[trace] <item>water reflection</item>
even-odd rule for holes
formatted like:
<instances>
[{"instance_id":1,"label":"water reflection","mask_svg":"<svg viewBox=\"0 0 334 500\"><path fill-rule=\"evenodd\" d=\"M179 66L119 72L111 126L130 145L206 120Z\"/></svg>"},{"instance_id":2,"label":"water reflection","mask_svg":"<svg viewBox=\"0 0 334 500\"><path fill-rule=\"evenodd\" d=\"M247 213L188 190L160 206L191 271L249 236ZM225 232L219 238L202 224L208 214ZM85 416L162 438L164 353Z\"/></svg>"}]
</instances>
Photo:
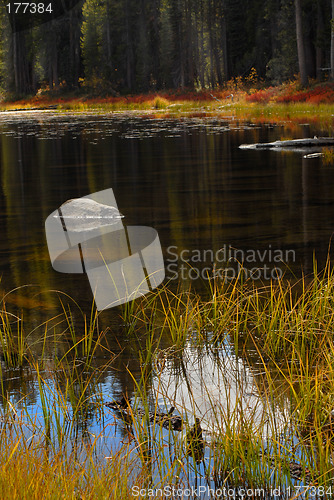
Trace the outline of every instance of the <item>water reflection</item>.
<instances>
[{"instance_id":1,"label":"water reflection","mask_svg":"<svg viewBox=\"0 0 334 500\"><path fill-rule=\"evenodd\" d=\"M296 259L289 263L290 272L300 276L300 265L306 274L312 270L314 251L319 259L319 268L325 263L333 226L334 178L332 168L322 165L319 159L305 160L300 153L239 150L239 144L273 141L288 133L294 137L323 135L323 131L310 126L298 126L288 132L284 127L252 126L217 118L157 119L126 115L63 115L48 113L0 114L0 147L1 169L0 226L1 232L0 255L1 293L19 288L5 297L7 307L15 313L23 311L29 346L38 357L43 352L46 359L60 358L68 349L67 333L53 345L49 339L68 328L59 315L63 312L61 301L69 302L75 311L73 320L77 332L84 333L83 314L90 314L92 303L90 287L86 275L57 274L51 267L44 231L44 219L66 200L113 188L120 212L127 215L127 224L153 227L158 232L165 259L172 245L179 256L182 250L217 251L225 246L246 251L250 249L262 252L269 248L295 252ZM179 411L194 409L208 431L225 424L216 420L207 403L213 398L223 415L227 414L226 401L257 425L265 428L269 436L272 414L262 399L265 389L246 363L229 353L227 357L199 354L187 349L180 364L162 372L154 387L165 395L165 403L177 402ZM127 370L128 366L136 380L141 376L141 364L138 354L138 340L128 335L129 325L119 317L120 309L100 314L99 321L106 332L108 350L95 353L92 367L104 366L109 352L116 354L112 369L101 374L101 383L109 397L128 391L130 397L134 391L134 380ZM5 371L6 389L16 399L29 394L32 406L38 398L33 373ZM203 283L186 274L183 285L202 289ZM48 341L43 345L44 328L39 326L53 315L55 319L46 326ZM275 414L279 424L284 422L284 404ZM200 373L206 376L207 388L200 385ZM197 264L213 268L215 263L209 260ZM162 337L162 349L167 347L168 341Z\"/></svg>"},{"instance_id":2,"label":"water reflection","mask_svg":"<svg viewBox=\"0 0 334 500\"><path fill-rule=\"evenodd\" d=\"M232 424L240 428L251 428L255 435L261 436L264 440L282 430L287 422L285 412L289 409L287 404L280 408L276 402L272 407L269 403L270 399L268 390L254 374L249 365L241 357L237 358L232 352L228 353L226 348L214 349L202 349L198 350L189 346L182 351L182 358L176 362L170 361L159 374L154 383L154 389L160 397L161 404L170 403L193 425L195 416L199 419L208 441L217 434L229 430Z\"/></svg>"},{"instance_id":3,"label":"water reflection","mask_svg":"<svg viewBox=\"0 0 334 500\"><path fill-rule=\"evenodd\" d=\"M297 153L239 150L240 143L273 141L284 134L282 127L250 127L215 119L154 120L147 118L108 115L96 116L38 114L1 116L1 183L3 195L1 202L1 258L2 286L7 290L29 283L41 286L47 304L54 307L57 302L47 291L56 288L75 295L79 287L81 304L89 298L87 283L79 277L60 277L50 268L43 230L44 219L65 200L112 187L119 202L121 212L126 213L128 223L152 226L158 231L164 251L172 245L180 249L218 249L227 244L236 248L263 250L269 245L280 250L293 249L296 253L296 262L292 263L293 272L298 272L301 264L307 274L313 267L313 251L317 253L320 263L324 263L333 229L333 194L334 182L331 169L320 164L320 159L307 160ZM299 127L294 132L295 136L321 134L310 127Z\"/></svg>"},{"instance_id":4,"label":"water reflection","mask_svg":"<svg viewBox=\"0 0 334 500\"><path fill-rule=\"evenodd\" d=\"M295 251L295 262L289 262L289 269L298 275L302 264L305 273L312 271L314 251L319 259L319 267L324 264L333 228L334 179L331 167L322 166L319 159L307 160L297 153L239 150L239 144L274 141L287 134L291 137L320 136L326 133L311 126L294 126L290 131L281 126L251 126L216 118L155 119L121 114L94 115L45 113L3 113L0 117L1 196L0 201L0 269L2 294L25 284L30 286L7 295L6 301L15 312L25 309L25 317L34 328L59 310L59 298L54 289L72 297L87 312L91 306L90 287L86 276L57 274L50 265L44 230L44 221L49 214L67 200L112 187L121 212L126 213L128 225L147 225L158 231L165 258L169 258L168 248L173 247L178 254L183 250L211 250L215 252L226 245L243 250L252 249L262 252L268 248ZM183 285L202 286L202 279L193 280L186 272ZM209 260L198 264L213 269L214 263Z\"/></svg>"}]
</instances>

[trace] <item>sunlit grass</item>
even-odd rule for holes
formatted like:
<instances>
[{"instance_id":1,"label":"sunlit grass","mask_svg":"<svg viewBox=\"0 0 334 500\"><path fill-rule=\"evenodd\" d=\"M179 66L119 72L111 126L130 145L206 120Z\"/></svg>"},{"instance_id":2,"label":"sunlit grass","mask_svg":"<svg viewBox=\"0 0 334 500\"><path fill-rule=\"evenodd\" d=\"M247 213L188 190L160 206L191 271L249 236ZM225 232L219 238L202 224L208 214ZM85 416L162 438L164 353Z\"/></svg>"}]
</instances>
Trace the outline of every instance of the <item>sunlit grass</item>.
<instances>
[{"instance_id":1,"label":"sunlit grass","mask_svg":"<svg viewBox=\"0 0 334 500\"><path fill-rule=\"evenodd\" d=\"M43 498L52 499L75 499L79 498L86 499L101 498L124 499L130 496L127 480L127 476L132 466L131 461L126 461L127 453L126 447L114 455L105 459L102 467L94 465L93 456L89 449L79 457L76 451L67 454L63 451L51 454L43 442L27 440L20 434L8 433L1 436L1 451L0 464L1 468L0 481L0 494L1 498L36 500ZM24 425L24 422L17 422L16 426Z\"/></svg>"},{"instance_id":2,"label":"sunlit grass","mask_svg":"<svg viewBox=\"0 0 334 500\"><path fill-rule=\"evenodd\" d=\"M323 148L322 153L322 157L321 157L323 165L333 165L334 163L334 149L332 148Z\"/></svg>"}]
</instances>

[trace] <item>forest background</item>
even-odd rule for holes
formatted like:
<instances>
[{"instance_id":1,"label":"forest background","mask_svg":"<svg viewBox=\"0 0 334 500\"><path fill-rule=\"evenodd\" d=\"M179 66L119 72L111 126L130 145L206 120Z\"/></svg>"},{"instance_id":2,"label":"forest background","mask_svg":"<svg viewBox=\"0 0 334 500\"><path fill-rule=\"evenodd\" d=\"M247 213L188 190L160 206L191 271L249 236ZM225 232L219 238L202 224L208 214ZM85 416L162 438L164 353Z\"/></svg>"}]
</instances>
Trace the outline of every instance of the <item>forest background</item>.
<instances>
[{"instance_id":1,"label":"forest background","mask_svg":"<svg viewBox=\"0 0 334 500\"><path fill-rule=\"evenodd\" d=\"M300 75L301 84L306 87L311 79L321 81L334 76L334 45L333 24L334 0L87 0L73 5L68 1L66 12L50 22L34 23L32 14L21 15L20 24L13 30L13 21L8 14L8 5L4 1L0 14L0 87L3 96L24 96L57 89L89 91L97 94L120 95L172 89L217 89L232 79L247 79L269 85L276 85Z\"/></svg>"}]
</instances>

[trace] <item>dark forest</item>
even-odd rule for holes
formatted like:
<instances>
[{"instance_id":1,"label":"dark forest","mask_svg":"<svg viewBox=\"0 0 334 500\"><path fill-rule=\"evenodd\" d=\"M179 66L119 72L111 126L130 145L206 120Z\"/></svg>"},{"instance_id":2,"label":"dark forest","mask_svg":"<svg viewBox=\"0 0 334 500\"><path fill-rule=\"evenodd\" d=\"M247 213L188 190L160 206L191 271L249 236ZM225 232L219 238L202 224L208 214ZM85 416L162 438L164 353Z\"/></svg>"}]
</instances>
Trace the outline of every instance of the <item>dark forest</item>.
<instances>
[{"instance_id":1,"label":"dark forest","mask_svg":"<svg viewBox=\"0 0 334 500\"><path fill-rule=\"evenodd\" d=\"M5 5L1 12L1 87L3 92L25 95L34 94L40 89L73 88L85 87L110 93L138 93L165 89L188 88L197 89L222 87L226 81L237 77L246 78L251 74L269 84L278 84L300 74L302 85L307 86L309 79L321 80L330 77L334 54L331 25L333 3L329 0L121 0L85 0L51 21L35 26L33 14L21 14L19 30L14 28Z\"/></svg>"}]
</instances>

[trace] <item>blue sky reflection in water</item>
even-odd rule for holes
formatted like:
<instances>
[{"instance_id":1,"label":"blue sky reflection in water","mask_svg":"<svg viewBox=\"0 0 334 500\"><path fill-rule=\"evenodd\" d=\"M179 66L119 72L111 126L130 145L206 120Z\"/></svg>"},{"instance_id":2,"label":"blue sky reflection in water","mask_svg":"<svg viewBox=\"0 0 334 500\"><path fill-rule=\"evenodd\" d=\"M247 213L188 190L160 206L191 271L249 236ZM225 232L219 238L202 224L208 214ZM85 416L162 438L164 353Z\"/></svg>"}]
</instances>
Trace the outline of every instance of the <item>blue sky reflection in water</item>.
<instances>
[{"instance_id":1,"label":"blue sky reflection in water","mask_svg":"<svg viewBox=\"0 0 334 500\"><path fill-rule=\"evenodd\" d=\"M175 415L182 415L185 425L181 431L166 430L161 424L152 425L147 422L144 415L140 413L142 402L139 394L129 399L133 410L133 421L120 411L101 407L101 394L105 402L111 400L120 389L116 371L112 370L102 383L97 386L87 399L86 411L75 415L75 407L69 394L69 401L60 401L57 397L59 389L53 379L48 379L46 373L43 394L52 409L50 438L57 450L59 443L57 436L57 416L61 418L58 424L72 437L69 441L79 454L82 453L82 463L85 463L85 451L95 445L96 458L107 457L126 446L135 458L139 446L146 442L148 447L147 452L154 457L163 446L165 453L163 464L154 464L152 470L153 486L159 486L158 478L166 472L173 461L180 459L187 462L193 472L190 476L192 487L210 484L211 488L218 487L214 481L208 483L206 475L214 468L214 462L207 445L220 435L227 432L232 423L238 427L251 426L255 435L260 436L262 450L267 450L267 439L278 432L282 433L282 448L284 444L283 436L289 437L290 432L288 415L289 407L288 399L277 392L277 401L268 406L270 395L267 388L262 384L260 371L249 367L245 361L235 356L226 341L226 348L198 349L189 344L182 352L182 357L176 352L174 357L165 352L165 361L161 357L154 366L150 400L152 401L151 412L157 411L153 403L157 401L161 410L167 411L172 406L176 406ZM28 436L36 434L36 428L45 429L45 419L40 389L35 381L29 392L16 407L21 409L18 419ZM200 419L205 445L203 458L197 463L187 453L187 433L194 423L193 413ZM181 466L180 475L174 486L185 488L188 484L188 476L184 475ZM68 421L64 421L63 412L57 413L59 404L66 404ZM34 423L34 432L31 423L30 418ZM205 495L200 498L211 498ZM67 454L72 451L68 447Z\"/></svg>"}]
</instances>

